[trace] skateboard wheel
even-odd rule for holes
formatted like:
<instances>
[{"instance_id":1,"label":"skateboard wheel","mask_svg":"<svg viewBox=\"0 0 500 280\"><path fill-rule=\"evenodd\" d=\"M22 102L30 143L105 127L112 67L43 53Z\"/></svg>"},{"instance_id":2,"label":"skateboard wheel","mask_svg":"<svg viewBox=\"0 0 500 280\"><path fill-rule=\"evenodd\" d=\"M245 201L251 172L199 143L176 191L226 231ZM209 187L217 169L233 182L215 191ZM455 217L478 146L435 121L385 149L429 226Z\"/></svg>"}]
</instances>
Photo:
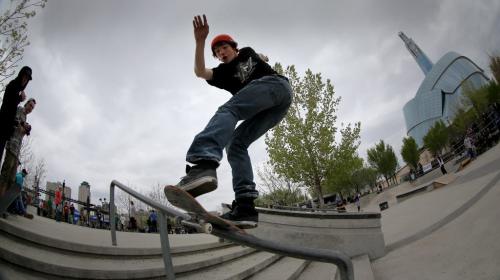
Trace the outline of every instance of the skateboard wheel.
<instances>
[{"instance_id":1,"label":"skateboard wheel","mask_svg":"<svg viewBox=\"0 0 500 280\"><path fill-rule=\"evenodd\" d=\"M212 225L210 223L207 223L203 224L203 229L205 233L211 233L213 229Z\"/></svg>"}]
</instances>

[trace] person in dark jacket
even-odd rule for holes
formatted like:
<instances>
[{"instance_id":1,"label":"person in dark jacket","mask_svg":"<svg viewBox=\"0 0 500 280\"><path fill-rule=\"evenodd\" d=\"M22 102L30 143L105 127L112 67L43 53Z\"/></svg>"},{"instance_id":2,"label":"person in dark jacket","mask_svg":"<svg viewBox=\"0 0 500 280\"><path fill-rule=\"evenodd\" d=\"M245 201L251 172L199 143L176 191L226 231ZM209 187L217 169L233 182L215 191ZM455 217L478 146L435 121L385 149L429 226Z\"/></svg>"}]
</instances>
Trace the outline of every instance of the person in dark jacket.
<instances>
[{"instance_id":1,"label":"person in dark jacket","mask_svg":"<svg viewBox=\"0 0 500 280\"><path fill-rule=\"evenodd\" d=\"M1 162L6 143L10 138L14 132L16 113L19 103L25 100L26 96L24 90L29 82L32 78L32 71L30 67L24 66L19 72L17 77L6 86L0 110L0 164Z\"/></svg>"}]
</instances>

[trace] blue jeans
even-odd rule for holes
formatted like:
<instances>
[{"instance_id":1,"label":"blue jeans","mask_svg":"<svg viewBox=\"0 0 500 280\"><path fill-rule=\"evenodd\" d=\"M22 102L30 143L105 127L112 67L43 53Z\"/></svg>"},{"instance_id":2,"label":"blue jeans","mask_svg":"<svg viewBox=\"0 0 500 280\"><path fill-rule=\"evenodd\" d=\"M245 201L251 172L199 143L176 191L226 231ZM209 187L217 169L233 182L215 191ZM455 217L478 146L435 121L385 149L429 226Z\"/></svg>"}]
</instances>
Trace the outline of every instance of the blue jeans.
<instances>
[{"instance_id":1,"label":"blue jeans","mask_svg":"<svg viewBox=\"0 0 500 280\"><path fill-rule=\"evenodd\" d=\"M16 210L19 215L23 215L27 213L26 212L23 201L22 194L21 192L15 202L16 204Z\"/></svg>"},{"instance_id":2,"label":"blue jeans","mask_svg":"<svg viewBox=\"0 0 500 280\"><path fill-rule=\"evenodd\" d=\"M232 169L233 187L236 199L241 198L255 198L259 196L255 186L251 162L247 149L252 143L280 122L285 116L292 101L292 90L286 78L276 75L262 77L253 81L243 88L226 103L220 106L203 131L196 135L187 153L186 160L191 163L195 163L201 160L210 160L219 162L223 156L223 151L225 147L229 163ZM239 120L244 120L236 129L235 128Z\"/></svg>"}]
</instances>

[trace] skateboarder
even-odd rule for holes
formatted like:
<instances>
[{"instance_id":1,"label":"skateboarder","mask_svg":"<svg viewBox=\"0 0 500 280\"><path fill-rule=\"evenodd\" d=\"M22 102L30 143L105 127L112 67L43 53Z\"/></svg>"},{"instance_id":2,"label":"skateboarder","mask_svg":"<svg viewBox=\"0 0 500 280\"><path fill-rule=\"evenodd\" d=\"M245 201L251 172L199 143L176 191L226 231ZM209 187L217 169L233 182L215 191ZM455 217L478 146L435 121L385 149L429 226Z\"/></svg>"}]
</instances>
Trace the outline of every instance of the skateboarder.
<instances>
[{"instance_id":1,"label":"skateboarder","mask_svg":"<svg viewBox=\"0 0 500 280\"><path fill-rule=\"evenodd\" d=\"M177 185L195 197L217 189L217 179L216 170L223 155L223 149L226 148L227 157L232 170L232 182L235 195L235 200L231 211L221 217L233 221L258 221L258 215L255 209L254 201L258 196L254 181L251 163L247 148L256 140L281 121L284 117L292 101L292 90L286 77L277 74L267 62L267 57L257 53L250 47L238 49L238 44L231 36L224 34L216 36L211 42L211 49L213 56L221 62L217 67L210 69L205 66L204 52L205 42L209 32L209 28L206 16L198 16L194 17L193 23L196 46L195 51L195 65L194 70L197 77L204 79L211 85L229 91L233 96L226 103L220 106L205 128L195 137L187 153L186 160L194 166L186 165L186 174ZM241 120L243 121L236 129L236 124Z\"/></svg>"}]
</instances>

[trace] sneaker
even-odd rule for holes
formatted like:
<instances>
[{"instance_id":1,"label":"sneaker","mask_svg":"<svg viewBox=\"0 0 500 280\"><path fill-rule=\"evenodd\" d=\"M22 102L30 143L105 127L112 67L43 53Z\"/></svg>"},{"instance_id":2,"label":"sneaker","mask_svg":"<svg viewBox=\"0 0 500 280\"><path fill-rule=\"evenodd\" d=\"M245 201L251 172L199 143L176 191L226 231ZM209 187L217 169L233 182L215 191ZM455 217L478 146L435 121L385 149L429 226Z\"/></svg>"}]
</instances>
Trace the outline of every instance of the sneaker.
<instances>
[{"instance_id":1,"label":"sneaker","mask_svg":"<svg viewBox=\"0 0 500 280\"><path fill-rule=\"evenodd\" d=\"M186 171L187 175L183 177L179 183L176 186L182 189L187 192L194 197L196 197L214 190L217 188L217 176L215 168L208 168L201 165L197 165L193 166L186 165Z\"/></svg>"},{"instance_id":2,"label":"sneaker","mask_svg":"<svg viewBox=\"0 0 500 280\"><path fill-rule=\"evenodd\" d=\"M235 201L233 201L231 209L231 211L224 214L220 216L222 218L230 221L237 222L258 222L258 213L255 209L255 206L253 205L253 201L250 203L243 203Z\"/></svg>"}]
</instances>

